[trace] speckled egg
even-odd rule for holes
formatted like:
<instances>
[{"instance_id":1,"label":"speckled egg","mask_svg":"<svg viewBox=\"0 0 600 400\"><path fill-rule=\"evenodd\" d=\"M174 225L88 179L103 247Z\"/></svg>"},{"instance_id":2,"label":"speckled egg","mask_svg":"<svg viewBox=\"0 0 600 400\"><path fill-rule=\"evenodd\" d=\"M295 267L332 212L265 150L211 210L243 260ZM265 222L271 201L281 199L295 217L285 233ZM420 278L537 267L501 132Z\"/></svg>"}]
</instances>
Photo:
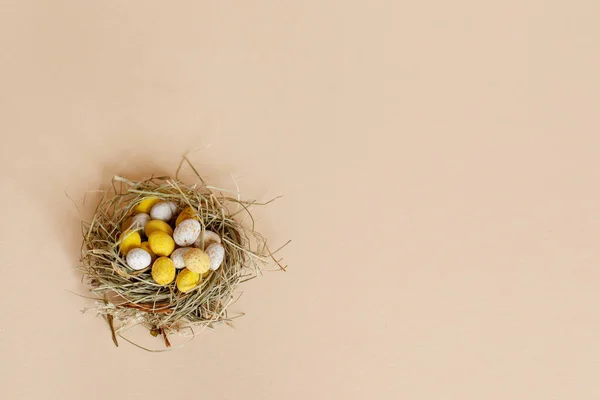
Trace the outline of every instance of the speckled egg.
<instances>
[{"instance_id":1,"label":"speckled egg","mask_svg":"<svg viewBox=\"0 0 600 400\"><path fill-rule=\"evenodd\" d=\"M223 262L225 253L224 247L219 243L213 243L206 249L206 253L207 253L210 259L210 270L217 270Z\"/></svg>"},{"instance_id":2,"label":"speckled egg","mask_svg":"<svg viewBox=\"0 0 600 400\"><path fill-rule=\"evenodd\" d=\"M174 250L173 252L170 256L171 260L172 260L176 268L177 269L181 269L185 268L184 255L190 248L191 247L184 247Z\"/></svg>"},{"instance_id":3,"label":"speckled egg","mask_svg":"<svg viewBox=\"0 0 600 400\"><path fill-rule=\"evenodd\" d=\"M175 244L172 237L166 233L162 231L154 231L149 235L148 240L149 245L152 251L158 256L169 256L173 251L175 247Z\"/></svg>"},{"instance_id":4,"label":"speckled egg","mask_svg":"<svg viewBox=\"0 0 600 400\"><path fill-rule=\"evenodd\" d=\"M120 244L120 250L125 256L131 249L135 248L140 247L141 243L141 237L137 231L127 230L121 234L119 238Z\"/></svg>"},{"instance_id":5,"label":"speckled egg","mask_svg":"<svg viewBox=\"0 0 600 400\"><path fill-rule=\"evenodd\" d=\"M167 257L159 257L154 263L152 267L152 277L158 285L167 285L171 283L175 279L176 271L175 267L172 261Z\"/></svg>"},{"instance_id":6,"label":"speckled egg","mask_svg":"<svg viewBox=\"0 0 600 400\"><path fill-rule=\"evenodd\" d=\"M173 230L170 225L163 221L159 220L151 220L146 224L144 229L145 231L146 236L150 237L150 234L156 231L161 231L167 233L168 235L172 235L173 234Z\"/></svg>"},{"instance_id":7,"label":"speckled egg","mask_svg":"<svg viewBox=\"0 0 600 400\"><path fill-rule=\"evenodd\" d=\"M146 225L151 219L149 215L145 213L140 213L135 215L129 219L128 225L126 225L126 229L139 230L143 230Z\"/></svg>"},{"instance_id":8,"label":"speckled egg","mask_svg":"<svg viewBox=\"0 0 600 400\"><path fill-rule=\"evenodd\" d=\"M153 206L150 212L150 217L154 220L169 221L173 218L175 210L177 209L176 205L172 202L168 201L164 201L158 203Z\"/></svg>"},{"instance_id":9,"label":"speckled egg","mask_svg":"<svg viewBox=\"0 0 600 400\"><path fill-rule=\"evenodd\" d=\"M210 245L214 243L221 243L221 239L219 235L212 231L206 230L201 232L198 238L194 243L194 247L202 249L206 249Z\"/></svg>"},{"instance_id":10,"label":"speckled egg","mask_svg":"<svg viewBox=\"0 0 600 400\"><path fill-rule=\"evenodd\" d=\"M199 222L193 219L186 219L179 224L175 229L173 233L173 238L179 246L189 246L193 244L197 239L200 234L201 230L201 226Z\"/></svg>"},{"instance_id":11,"label":"speckled egg","mask_svg":"<svg viewBox=\"0 0 600 400\"><path fill-rule=\"evenodd\" d=\"M202 274L210 270L210 259L207 253L202 250L195 248L190 248L184 255L184 261L186 268L190 270L195 273Z\"/></svg>"},{"instance_id":12,"label":"speckled egg","mask_svg":"<svg viewBox=\"0 0 600 400\"><path fill-rule=\"evenodd\" d=\"M200 281L200 275L186 268L178 274L176 281L176 285L179 291L184 293L188 292L197 286Z\"/></svg>"},{"instance_id":13,"label":"speckled egg","mask_svg":"<svg viewBox=\"0 0 600 400\"><path fill-rule=\"evenodd\" d=\"M152 260L151 255L145 250L141 248L134 248L128 252L126 257L127 265L134 270L141 270L147 267L151 264Z\"/></svg>"}]
</instances>

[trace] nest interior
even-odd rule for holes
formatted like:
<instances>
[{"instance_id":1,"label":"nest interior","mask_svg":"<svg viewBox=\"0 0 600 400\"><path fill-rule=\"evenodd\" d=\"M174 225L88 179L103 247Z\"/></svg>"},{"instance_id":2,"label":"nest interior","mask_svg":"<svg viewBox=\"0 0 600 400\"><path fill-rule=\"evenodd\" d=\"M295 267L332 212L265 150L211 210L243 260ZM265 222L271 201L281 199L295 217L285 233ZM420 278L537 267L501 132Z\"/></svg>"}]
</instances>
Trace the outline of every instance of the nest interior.
<instances>
[{"instance_id":1,"label":"nest interior","mask_svg":"<svg viewBox=\"0 0 600 400\"><path fill-rule=\"evenodd\" d=\"M90 286L93 296L97 301L94 309L108 321L114 342L118 346L117 336L124 337L120 334L134 326L141 325L148 329L153 336L163 335L166 346L170 346L168 334L197 326L210 327L217 323L226 322L237 316L229 316L226 308L236 300L236 289L239 284L255 277L266 267L273 264L285 270L269 249L265 238L254 230L254 220L248 208L258 203L224 195L209 186L198 175L199 183L188 185L175 178L165 177L153 177L140 181L133 181L120 177L114 177L110 189L105 192L90 222L83 222L83 237L81 267L84 278ZM203 230L212 230L220 235L225 251L224 261L220 268L202 279L197 288L185 294L177 290L174 283L161 287L151 278L150 267L140 271L131 271L119 249L119 239L124 222L132 213L134 207L147 197L156 197L176 203L179 211L188 206L195 210ZM242 212L249 216L249 227L244 227L237 219Z\"/></svg>"}]
</instances>

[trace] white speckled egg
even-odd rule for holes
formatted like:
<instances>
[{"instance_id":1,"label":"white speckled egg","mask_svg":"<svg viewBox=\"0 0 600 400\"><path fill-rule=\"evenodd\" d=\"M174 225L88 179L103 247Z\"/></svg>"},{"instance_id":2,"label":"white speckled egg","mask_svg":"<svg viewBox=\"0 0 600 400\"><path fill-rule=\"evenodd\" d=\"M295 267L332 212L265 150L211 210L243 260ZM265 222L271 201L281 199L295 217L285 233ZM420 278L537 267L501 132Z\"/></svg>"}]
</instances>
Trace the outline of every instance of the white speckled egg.
<instances>
[{"instance_id":1,"label":"white speckled egg","mask_svg":"<svg viewBox=\"0 0 600 400\"><path fill-rule=\"evenodd\" d=\"M186 219L179 224L175 229L173 233L173 239L177 245L182 246L189 246L193 244L197 239L200 234L201 230L201 226L199 222L193 219Z\"/></svg>"},{"instance_id":2,"label":"white speckled egg","mask_svg":"<svg viewBox=\"0 0 600 400\"><path fill-rule=\"evenodd\" d=\"M132 217L130 221L128 226L124 230L130 229L135 230L143 230L147 222L149 222L151 218L148 214L144 213L139 213Z\"/></svg>"},{"instance_id":3,"label":"white speckled egg","mask_svg":"<svg viewBox=\"0 0 600 400\"><path fill-rule=\"evenodd\" d=\"M126 257L127 265L134 270L139 270L143 269L147 267L151 264L151 255L145 250L141 248L134 248L128 252Z\"/></svg>"},{"instance_id":4,"label":"white speckled egg","mask_svg":"<svg viewBox=\"0 0 600 400\"><path fill-rule=\"evenodd\" d=\"M173 202L164 201L156 204L153 206L150 212L150 217L154 220L168 221L172 219L177 208Z\"/></svg>"},{"instance_id":5,"label":"white speckled egg","mask_svg":"<svg viewBox=\"0 0 600 400\"><path fill-rule=\"evenodd\" d=\"M170 257L174 264L176 269L181 269L185 267L184 258L183 259L184 255L191 247L182 247L173 251L173 252L170 256Z\"/></svg>"},{"instance_id":6,"label":"white speckled egg","mask_svg":"<svg viewBox=\"0 0 600 400\"><path fill-rule=\"evenodd\" d=\"M194 247L199 248L204 250L210 245L214 243L221 243L221 239L219 235L212 231L204 230L206 231L201 232L198 238L194 243Z\"/></svg>"},{"instance_id":7,"label":"white speckled egg","mask_svg":"<svg viewBox=\"0 0 600 400\"><path fill-rule=\"evenodd\" d=\"M224 247L219 243L214 243L209 245L205 252L209 255L210 261L210 268L213 270L217 270L223 262L225 253Z\"/></svg>"}]
</instances>

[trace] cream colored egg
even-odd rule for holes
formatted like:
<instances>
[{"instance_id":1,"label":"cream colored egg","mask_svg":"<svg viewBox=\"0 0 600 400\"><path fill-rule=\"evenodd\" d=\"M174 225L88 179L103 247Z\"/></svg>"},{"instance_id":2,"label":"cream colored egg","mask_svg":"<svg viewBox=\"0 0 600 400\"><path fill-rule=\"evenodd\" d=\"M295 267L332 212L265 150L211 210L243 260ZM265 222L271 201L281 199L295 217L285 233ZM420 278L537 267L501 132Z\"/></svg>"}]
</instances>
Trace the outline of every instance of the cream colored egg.
<instances>
[{"instance_id":1,"label":"cream colored egg","mask_svg":"<svg viewBox=\"0 0 600 400\"><path fill-rule=\"evenodd\" d=\"M151 219L149 215L145 213L141 213L133 216L130 220L129 224L126 228L126 229L130 229L138 231L143 230L145 226Z\"/></svg>"},{"instance_id":2,"label":"cream colored egg","mask_svg":"<svg viewBox=\"0 0 600 400\"><path fill-rule=\"evenodd\" d=\"M127 265L134 270L140 270L145 268L150 265L152 261L151 256L147 251L141 248L134 248L128 252L126 257Z\"/></svg>"},{"instance_id":3,"label":"cream colored egg","mask_svg":"<svg viewBox=\"0 0 600 400\"><path fill-rule=\"evenodd\" d=\"M219 243L213 243L205 250L208 255L210 259L210 270L217 270L221 265L224 259L225 251L223 246Z\"/></svg>"},{"instance_id":4,"label":"cream colored egg","mask_svg":"<svg viewBox=\"0 0 600 400\"><path fill-rule=\"evenodd\" d=\"M177 245L182 246L189 246L193 244L197 239L201 231L201 227L199 222L193 219L188 219L181 222L175 229L173 233L173 239Z\"/></svg>"},{"instance_id":5,"label":"cream colored egg","mask_svg":"<svg viewBox=\"0 0 600 400\"><path fill-rule=\"evenodd\" d=\"M206 230L201 232L198 238L194 243L194 247L202 249L206 249L210 245L214 243L221 243L221 239L219 235L212 231Z\"/></svg>"},{"instance_id":6,"label":"cream colored egg","mask_svg":"<svg viewBox=\"0 0 600 400\"><path fill-rule=\"evenodd\" d=\"M171 209L173 216L177 214L178 209L177 205L173 202L169 201L170 202L166 202L170 205L169 206Z\"/></svg>"},{"instance_id":7,"label":"cream colored egg","mask_svg":"<svg viewBox=\"0 0 600 400\"><path fill-rule=\"evenodd\" d=\"M175 250L174 250L170 257L174 264L176 269L181 269L185 267L184 256L184 254L192 247L182 247Z\"/></svg>"},{"instance_id":8,"label":"cream colored egg","mask_svg":"<svg viewBox=\"0 0 600 400\"><path fill-rule=\"evenodd\" d=\"M150 217L154 220L169 221L173 218L174 214L174 210L178 209L173 202L164 201L156 204L153 206L150 212Z\"/></svg>"}]
</instances>

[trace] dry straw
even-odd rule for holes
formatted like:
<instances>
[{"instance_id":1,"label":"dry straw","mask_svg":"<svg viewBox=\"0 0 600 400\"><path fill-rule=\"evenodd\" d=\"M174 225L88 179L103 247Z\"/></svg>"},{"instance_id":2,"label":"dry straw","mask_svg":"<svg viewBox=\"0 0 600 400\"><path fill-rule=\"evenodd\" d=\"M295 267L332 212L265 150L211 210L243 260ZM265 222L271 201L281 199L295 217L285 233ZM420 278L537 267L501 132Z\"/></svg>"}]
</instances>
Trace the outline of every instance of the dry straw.
<instances>
[{"instance_id":1,"label":"dry straw","mask_svg":"<svg viewBox=\"0 0 600 400\"><path fill-rule=\"evenodd\" d=\"M274 255L279 249L272 252L267 245L267 240L254 229L254 220L249 208L254 205L268 204L223 195L222 191L207 185L187 158L183 158L198 177L198 184L187 185L178 179L180 165L175 178L165 177L154 177L141 181L133 181L117 176L113 178L111 188L105 192L90 222L84 222L81 267L82 272L96 301L96 306L92 308L106 319L110 327L114 343L118 346L118 336L145 350L154 351L133 342L122 334L135 326L142 325L154 336L162 335L166 346L170 348L169 335L175 333L191 332L192 338L198 331L193 328L211 328L218 323L230 323L234 316L227 312L227 308L236 300L236 289L239 284L255 277L262 271L274 265L285 272L285 268ZM123 224L138 203L147 197L156 197L176 203L180 210L187 206L196 211L203 229L214 231L220 235L225 251L225 259L222 266L200 281L197 288L185 294L177 290L174 283L167 286L160 286L151 278L150 267L140 271L134 271L127 267L125 260L119 250L119 237ZM238 220L242 213L249 216L250 226L245 227ZM231 212L229 207L233 205L239 210Z\"/></svg>"}]
</instances>

